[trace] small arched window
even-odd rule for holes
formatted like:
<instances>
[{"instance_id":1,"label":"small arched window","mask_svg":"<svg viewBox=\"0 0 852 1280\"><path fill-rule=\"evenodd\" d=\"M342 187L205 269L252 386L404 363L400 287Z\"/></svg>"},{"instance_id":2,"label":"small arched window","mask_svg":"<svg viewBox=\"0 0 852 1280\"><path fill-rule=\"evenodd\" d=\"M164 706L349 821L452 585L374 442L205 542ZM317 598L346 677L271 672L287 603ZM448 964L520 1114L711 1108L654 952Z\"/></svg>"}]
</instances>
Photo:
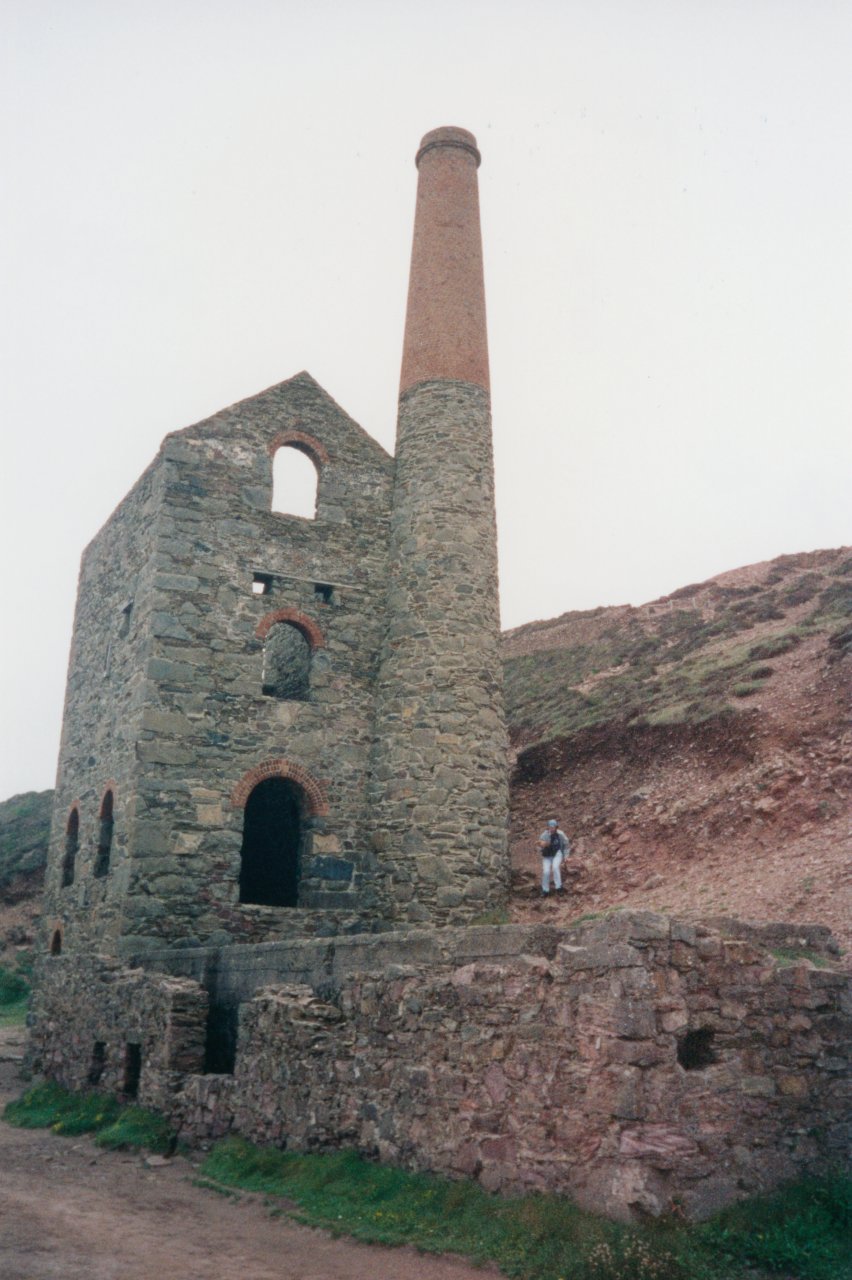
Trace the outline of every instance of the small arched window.
<instances>
[{"instance_id":1,"label":"small arched window","mask_svg":"<svg viewBox=\"0 0 852 1280\"><path fill-rule=\"evenodd\" d=\"M79 847L79 812L75 805L70 812L66 828L65 846L62 867L61 887L66 887L74 883L76 858Z\"/></svg>"},{"instance_id":2,"label":"small arched window","mask_svg":"<svg viewBox=\"0 0 852 1280\"><path fill-rule=\"evenodd\" d=\"M318 480L317 466L307 452L296 446L284 444L277 449L273 457L273 484L272 511L312 519L316 516Z\"/></svg>"},{"instance_id":3,"label":"small arched window","mask_svg":"<svg viewBox=\"0 0 852 1280\"><path fill-rule=\"evenodd\" d=\"M99 816L99 837L94 869L95 878L102 878L108 875L113 835L113 810L114 800L113 793L110 788L104 795Z\"/></svg>"},{"instance_id":4,"label":"small arched window","mask_svg":"<svg viewBox=\"0 0 852 1280\"><path fill-rule=\"evenodd\" d=\"M283 621L272 625L266 636L263 658L262 687L263 694L283 700L306 701L310 699L310 679L312 652L310 644L300 629L291 623Z\"/></svg>"}]
</instances>

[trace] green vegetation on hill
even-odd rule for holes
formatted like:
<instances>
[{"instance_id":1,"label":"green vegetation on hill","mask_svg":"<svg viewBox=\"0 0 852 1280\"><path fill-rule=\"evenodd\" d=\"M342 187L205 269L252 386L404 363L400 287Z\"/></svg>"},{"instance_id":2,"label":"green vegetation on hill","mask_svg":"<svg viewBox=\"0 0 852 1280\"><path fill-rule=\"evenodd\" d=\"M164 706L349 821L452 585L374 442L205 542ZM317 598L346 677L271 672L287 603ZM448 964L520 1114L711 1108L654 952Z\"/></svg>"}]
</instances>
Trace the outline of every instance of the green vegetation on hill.
<instances>
[{"instance_id":1,"label":"green vegetation on hill","mask_svg":"<svg viewBox=\"0 0 852 1280\"><path fill-rule=\"evenodd\" d=\"M19 875L29 876L42 870L46 863L53 791L22 793L0 803L0 891Z\"/></svg>"},{"instance_id":2,"label":"green vegetation on hill","mask_svg":"<svg viewBox=\"0 0 852 1280\"><path fill-rule=\"evenodd\" d=\"M0 965L0 1026L23 1025L26 1018L30 989L31 959L30 952L18 956L15 969L11 969L4 965Z\"/></svg>"},{"instance_id":3,"label":"green vegetation on hill","mask_svg":"<svg viewBox=\"0 0 852 1280\"><path fill-rule=\"evenodd\" d=\"M852 559L830 551L781 558L768 565L763 582L739 586L713 581L688 586L642 609L614 610L611 625L606 625L606 610L566 615L554 637L555 647L507 658L504 664L507 712L511 729L546 740L612 721L658 724L695 723L736 709L737 703L759 692L774 673L772 662L810 636L823 633L835 657L852 647ZM589 641L588 619L598 619L594 639ZM577 627L578 643L571 643L571 628Z\"/></svg>"}]
</instances>

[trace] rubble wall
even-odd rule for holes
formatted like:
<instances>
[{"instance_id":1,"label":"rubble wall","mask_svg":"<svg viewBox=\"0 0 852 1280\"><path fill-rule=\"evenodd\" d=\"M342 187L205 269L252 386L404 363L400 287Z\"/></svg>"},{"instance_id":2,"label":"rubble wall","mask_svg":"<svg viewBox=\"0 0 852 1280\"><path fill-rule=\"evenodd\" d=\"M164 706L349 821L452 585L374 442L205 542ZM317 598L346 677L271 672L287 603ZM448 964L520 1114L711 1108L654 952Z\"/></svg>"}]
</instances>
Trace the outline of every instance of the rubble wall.
<instances>
[{"instance_id":1,"label":"rubble wall","mask_svg":"<svg viewBox=\"0 0 852 1280\"><path fill-rule=\"evenodd\" d=\"M676 1210L702 1217L732 1200L843 1162L848 1157L843 1046L849 1034L849 976L805 962L783 967L756 944L644 912L557 932L551 956L520 952L523 928L510 926L510 946L501 944L501 928L476 930L481 959L448 954L428 965L395 963L359 970L358 939L351 940L345 968L310 984L285 973L241 1002L234 1074L202 1075L197 1067L176 1072L174 1020L165 1003L203 990L190 978L109 969L109 980L67 981L64 958L47 960L35 1015L34 1052L43 1069L76 1087L92 1051L85 1039L127 1038L130 1022L152 1053L143 1063L139 1100L161 1107L190 1142L237 1131L253 1141L306 1151L347 1145L391 1163L477 1180L496 1193L553 1190L617 1217ZM549 951L548 939L528 929L527 941ZM152 1009L150 1027L139 1024L142 1008ZM367 939L361 959L368 959L376 940Z\"/></svg>"}]
</instances>

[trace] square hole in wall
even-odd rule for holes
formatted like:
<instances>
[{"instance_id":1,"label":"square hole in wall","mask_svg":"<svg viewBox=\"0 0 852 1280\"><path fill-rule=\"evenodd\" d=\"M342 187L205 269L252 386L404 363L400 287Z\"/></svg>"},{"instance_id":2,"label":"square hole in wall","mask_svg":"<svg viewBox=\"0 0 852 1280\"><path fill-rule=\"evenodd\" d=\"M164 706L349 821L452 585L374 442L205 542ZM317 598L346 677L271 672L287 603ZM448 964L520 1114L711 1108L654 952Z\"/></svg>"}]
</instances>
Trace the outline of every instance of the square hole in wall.
<instances>
[{"instance_id":1,"label":"square hole in wall","mask_svg":"<svg viewBox=\"0 0 852 1280\"><path fill-rule=\"evenodd\" d=\"M268 574L254 572L253 576L252 587L253 594L258 595L267 595L271 592L273 580L273 576Z\"/></svg>"},{"instance_id":2,"label":"square hole in wall","mask_svg":"<svg viewBox=\"0 0 852 1280\"><path fill-rule=\"evenodd\" d=\"M315 583L314 588L315 596L324 603L328 604L332 603L333 597L333 588L330 584Z\"/></svg>"}]
</instances>

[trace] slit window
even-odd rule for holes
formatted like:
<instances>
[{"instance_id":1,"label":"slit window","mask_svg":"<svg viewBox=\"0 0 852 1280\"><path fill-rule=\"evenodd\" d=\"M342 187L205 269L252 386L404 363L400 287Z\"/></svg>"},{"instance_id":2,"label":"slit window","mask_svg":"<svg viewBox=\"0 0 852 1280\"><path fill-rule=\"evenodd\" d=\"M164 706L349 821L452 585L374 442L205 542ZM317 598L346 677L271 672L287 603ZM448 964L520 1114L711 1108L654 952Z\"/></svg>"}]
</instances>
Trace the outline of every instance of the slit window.
<instances>
[{"instance_id":1,"label":"slit window","mask_svg":"<svg viewBox=\"0 0 852 1280\"><path fill-rule=\"evenodd\" d=\"M128 1042L125 1048L125 1055L123 1085L122 1092L127 1099L132 1099L138 1097L142 1061L140 1044Z\"/></svg>"},{"instance_id":2,"label":"slit window","mask_svg":"<svg viewBox=\"0 0 852 1280\"><path fill-rule=\"evenodd\" d=\"M99 836L94 871L95 878L102 878L106 876L109 870L113 833L113 808L114 800L112 790L108 790L105 795L101 807L99 822Z\"/></svg>"},{"instance_id":3,"label":"slit window","mask_svg":"<svg viewBox=\"0 0 852 1280\"><path fill-rule=\"evenodd\" d=\"M271 627L266 638L263 657L262 691L265 695L283 700L306 701L310 698L311 647L302 632L290 622L280 622Z\"/></svg>"},{"instance_id":4,"label":"slit window","mask_svg":"<svg viewBox=\"0 0 852 1280\"><path fill-rule=\"evenodd\" d=\"M130 598L122 608L118 632L118 638L126 638L129 633L134 601Z\"/></svg>"},{"instance_id":5,"label":"slit window","mask_svg":"<svg viewBox=\"0 0 852 1280\"><path fill-rule=\"evenodd\" d=\"M69 886L74 883L77 853L79 849L79 812L76 807L71 810L67 824L62 868L61 888Z\"/></svg>"},{"instance_id":6,"label":"slit window","mask_svg":"<svg viewBox=\"0 0 852 1280\"><path fill-rule=\"evenodd\" d=\"M50 956L60 956L62 949L62 935L60 929L56 929L52 936L50 946Z\"/></svg>"},{"instance_id":7,"label":"slit window","mask_svg":"<svg viewBox=\"0 0 852 1280\"><path fill-rule=\"evenodd\" d=\"M312 519L316 516L318 477L317 469L312 459L304 451L291 445L283 445L277 449L273 458L273 482L272 511Z\"/></svg>"},{"instance_id":8,"label":"slit window","mask_svg":"<svg viewBox=\"0 0 852 1280\"><path fill-rule=\"evenodd\" d=\"M96 1041L93 1046L92 1055L88 1075L88 1083L92 1086L96 1086L100 1083L106 1064L106 1043L101 1041Z\"/></svg>"}]
</instances>

